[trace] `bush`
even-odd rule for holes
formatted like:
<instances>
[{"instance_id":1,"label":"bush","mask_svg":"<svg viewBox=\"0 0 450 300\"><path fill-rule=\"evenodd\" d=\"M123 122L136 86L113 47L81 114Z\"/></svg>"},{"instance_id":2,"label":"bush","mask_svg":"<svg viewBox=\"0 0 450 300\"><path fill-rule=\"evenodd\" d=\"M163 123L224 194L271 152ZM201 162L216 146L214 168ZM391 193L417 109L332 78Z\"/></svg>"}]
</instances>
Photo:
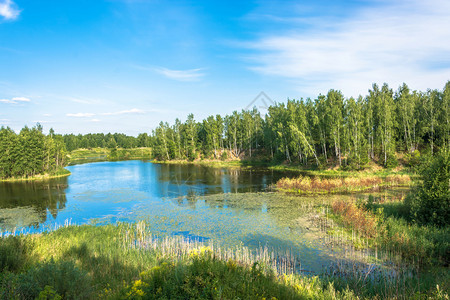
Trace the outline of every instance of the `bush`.
<instances>
[{"instance_id":1,"label":"bush","mask_svg":"<svg viewBox=\"0 0 450 300\"><path fill-rule=\"evenodd\" d=\"M221 160L224 161L228 159L228 154L227 150L224 150L221 155Z\"/></svg>"},{"instance_id":2,"label":"bush","mask_svg":"<svg viewBox=\"0 0 450 300\"><path fill-rule=\"evenodd\" d=\"M408 200L410 202L412 218L415 221L420 224L426 224L435 225L439 227L444 227L450 225L450 163L449 152L443 151L435 156L430 163L425 166L421 171L421 177L422 181L414 192L415 195L410 196Z\"/></svg>"},{"instance_id":3,"label":"bush","mask_svg":"<svg viewBox=\"0 0 450 300\"><path fill-rule=\"evenodd\" d=\"M27 248L31 248L31 244L27 246L21 238L13 236L9 236L1 239L0 244L0 272L7 271L16 272L20 270L23 266L27 259Z\"/></svg>"},{"instance_id":4,"label":"bush","mask_svg":"<svg viewBox=\"0 0 450 300\"><path fill-rule=\"evenodd\" d=\"M92 291L91 281L87 274L75 267L74 263L68 262L55 262L52 260L49 262L35 265L25 272L21 274L5 273L1 281L1 291L0 295L2 299L33 299L47 295L61 296L65 299L89 299Z\"/></svg>"},{"instance_id":5,"label":"bush","mask_svg":"<svg viewBox=\"0 0 450 300\"><path fill-rule=\"evenodd\" d=\"M274 274L266 271L258 263L254 263L252 267L240 265L231 259L227 262L214 259L211 252L206 251L202 253L193 252L189 263L183 264L164 263L140 274L140 278L124 290L125 297L133 299L139 298L150 299L265 299L270 299L274 297L278 299L303 299L302 294L293 287L285 284L278 280ZM313 292L318 294L322 291L316 288Z\"/></svg>"}]
</instances>

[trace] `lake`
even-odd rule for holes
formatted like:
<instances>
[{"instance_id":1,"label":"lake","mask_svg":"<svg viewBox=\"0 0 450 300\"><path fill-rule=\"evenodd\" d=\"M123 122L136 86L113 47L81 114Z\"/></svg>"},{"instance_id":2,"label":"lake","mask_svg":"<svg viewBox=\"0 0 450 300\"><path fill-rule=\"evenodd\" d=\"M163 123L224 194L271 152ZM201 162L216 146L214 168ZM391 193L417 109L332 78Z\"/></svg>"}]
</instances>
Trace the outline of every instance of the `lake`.
<instances>
[{"instance_id":1,"label":"lake","mask_svg":"<svg viewBox=\"0 0 450 300\"><path fill-rule=\"evenodd\" d=\"M72 174L68 177L39 182L0 182L0 231L40 232L66 224L105 224L119 222L133 222L145 220L155 235L181 235L187 238L202 241L212 241L226 247L242 245L252 248L267 247L283 252L290 252L301 260L303 270L317 270L328 263L332 257L321 239L312 233L304 221L305 212L304 205L313 201L320 201L320 197L296 197L267 192L268 188L280 178L295 175L263 169L215 168L189 164L156 164L137 161L100 162L77 165L66 167ZM353 196L332 196L336 197L355 197Z\"/></svg>"}]
</instances>

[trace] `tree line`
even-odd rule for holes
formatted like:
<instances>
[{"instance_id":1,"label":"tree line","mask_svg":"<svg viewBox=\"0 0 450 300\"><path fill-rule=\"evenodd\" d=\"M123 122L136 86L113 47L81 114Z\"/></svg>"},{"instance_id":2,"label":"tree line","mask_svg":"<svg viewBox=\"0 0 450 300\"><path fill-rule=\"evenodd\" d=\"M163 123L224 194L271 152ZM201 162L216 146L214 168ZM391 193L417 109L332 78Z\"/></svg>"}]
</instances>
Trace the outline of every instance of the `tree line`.
<instances>
[{"instance_id":1,"label":"tree line","mask_svg":"<svg viewBox=\"0 0 450 300\"><path fill-rule=\"evenodd\" d=\"M133 136L129 136L121 133L108 134L98 133L90 133L83 135L65 134L63 137L68 151L71 151L82 148L86 149L99 147L100 148L125 148L127 149L139 147L150 147L150 139L147 133L139 134L137 138Z\"/></svg>"},{"instance_id":2,"label":"tree line","mask_svg":"<svg viewBox=\"0 0 450 300\"><path fill-rule=\"evenodd\" d=\"M185 122L176 119L173 125L162 121L148 138L155 157L162 160L212 158L217 159L244 155L250 158L256 154L269 160L293 162L306 165L310 164L325 165L333 162L344 168L360 169L367 165L369 161L374 161L386 167L394 167L398 162L396 153L400 152L411 160L422 151L432 154L439 149L450 149L450 80L442 90L413 91L404 83L394 92L386 83L381 86L374 84L365 97L347 98L338 90L331 90L325 95L320 95L315 99L288 100L287 103L277 103L269 107L266 115L262 116L256 109L237 111L223 117L220 115L210 116L200 122L195 121L193 114L189 114Z\"/></svg>"},{"instance_id":3,"label":"tree line","mask_svg":"<svg viewBox=\"0 0 450 300\"><path fill-rule=\"evenodd\" d=\"M0 127L0 179L15 177L29 177L46 173L53 173L66 165L66 147L62 136L54 133L52 128L48 135L44 135L42 126L39 124L31 128L25 126L17 135L11 128Z\"/></svg>"},{"instance_id":4,"label":"tree line","mask_svg":"<svg viewBox=\"0 0 450 300\"><path fill-rule=\"evenodd\" d=\"M173 125L162 121L150 134L142 133L135 137L119 133L74 135L75 134L58 135L51 128L48 135L43 134L41 124L31 128L25 126L18 135L8 127L0 127L0 178L27 177L54 171L66 165L66 152L81 148L122 148L151 147L154 158L161 160L192 160L203 158L226 159L230 157L240 157L277 162L286 161L306 165L324 166L335 163L343 168L362 169L372 160L386 167L393 167L398 163L397 154L402 152L407 161L412 162L423 152L432 154L441 149L450 150L450 80L442 90L411 91L405 83L394 92L386 83L380 87L375 83L365 96L345 98L339 90L331 90L325 95L320 95L315 99L288 99L286 103L277 103L269 107L266 115L262 116L257 109L237 111L225 116L213 115L199 122L190 113L184 122L177 118Z\"/></svg>"}]
</instances>

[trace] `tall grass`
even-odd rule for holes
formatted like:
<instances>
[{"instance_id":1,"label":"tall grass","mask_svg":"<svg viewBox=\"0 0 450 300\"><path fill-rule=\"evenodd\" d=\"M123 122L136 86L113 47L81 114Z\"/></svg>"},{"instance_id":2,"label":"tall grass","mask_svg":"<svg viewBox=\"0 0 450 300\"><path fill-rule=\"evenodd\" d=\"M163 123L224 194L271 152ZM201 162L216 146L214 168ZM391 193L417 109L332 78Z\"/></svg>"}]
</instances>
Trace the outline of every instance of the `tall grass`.
<instances>
[{"instance_id":1,"label":"tall grass","mask_svg":"<svg viewBox=\"0 0 450 300\"><path fill-rule=\"evenodd\" d=\"M376 297L406 299L415 295L445 298L445 291L435 285L416 285L411 274L397 274L399 269L390 272L381 272L376 276L371 276L374 272L372 265L352 263L348 260L338 260L325 274L318 276L306 276L299 273L299 262L289 253L278 253L264 247L251 252L247 247L238 246L233 249L225 249L211 243L206 244L180 237L159 237L152 235L146 223L124 224L101 226L68 226L49 233L3 237L0 241L1 266L0 285L0 299L46 298L60 296L69 299L96 299L100 298L125 299L184 299L189 298L200 299L270 299L274 296L278 299L351 299Z\"/></svg>"},{"instance_id":2,"label":"tall grass","mask_svg":"<svg viewBox=\"0 0 450 300\"><path fill-rule=\"evenodd\" d=\"M431 226L421 226L410 222L408 215L408 211L401 199L394 197L391 201L381 198L375 200L371 197L365 201L356 201L350 202L336 201L331 204L331 217L339 223L349 230L358 235L359 240L361 239L366 240L362 243L385 252L383 253L391 260L396 257L405 262L416 266L419 268L424 268L436 266L448 267L450 263L450 228L439 228ZM356 240L352 235L352 242Z\"/></svg>"},{"instance_id":3,"label":"tall grass","mask_svg":"<svg viewBox=\"0 0 450 300\"><path fill-rule=\"evenodd\" d=\"M372 176L356 177L328 178L301 176L294 178L281 178L276 184L276 189L280 191L301 194L318 194L341 193L355 192L377 190L382 187L389 186L393 186L408 185L411 181L409 175L390 175L383 178L379 176L371 175Z\"/></svg>"}]
</instances>

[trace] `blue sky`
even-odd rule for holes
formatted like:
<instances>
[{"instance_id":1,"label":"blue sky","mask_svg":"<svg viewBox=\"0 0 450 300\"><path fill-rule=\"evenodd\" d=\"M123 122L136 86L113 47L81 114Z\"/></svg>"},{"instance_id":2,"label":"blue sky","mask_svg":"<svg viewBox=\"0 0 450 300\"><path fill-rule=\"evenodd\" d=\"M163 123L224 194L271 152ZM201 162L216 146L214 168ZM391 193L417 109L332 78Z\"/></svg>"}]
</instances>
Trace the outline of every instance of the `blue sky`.
<instances>
[{"instance_id":1,"label":"blue sky","mask_svg":"<svg viewBox=\"0 0 450 300\"><path fill-rule=\"evenodd\" d=\"M172 123L177 117L183 120L192 112L198 121L212 114L227 114L245 108L262 90L275 101L281 102L289 98L316 97L332 88L342 90L346 97L364 95L374 82L381 84L386 81L395 90L404 81L414 90L441 89L450 78L450 0L351 1L146 1L142 0L70 1L0 0L0 126L9 126L15 130L40 122L46 131L52 127L59 133L122 132L133 135L151 131L162 120Z\"/></svg>"}]
</instances>

